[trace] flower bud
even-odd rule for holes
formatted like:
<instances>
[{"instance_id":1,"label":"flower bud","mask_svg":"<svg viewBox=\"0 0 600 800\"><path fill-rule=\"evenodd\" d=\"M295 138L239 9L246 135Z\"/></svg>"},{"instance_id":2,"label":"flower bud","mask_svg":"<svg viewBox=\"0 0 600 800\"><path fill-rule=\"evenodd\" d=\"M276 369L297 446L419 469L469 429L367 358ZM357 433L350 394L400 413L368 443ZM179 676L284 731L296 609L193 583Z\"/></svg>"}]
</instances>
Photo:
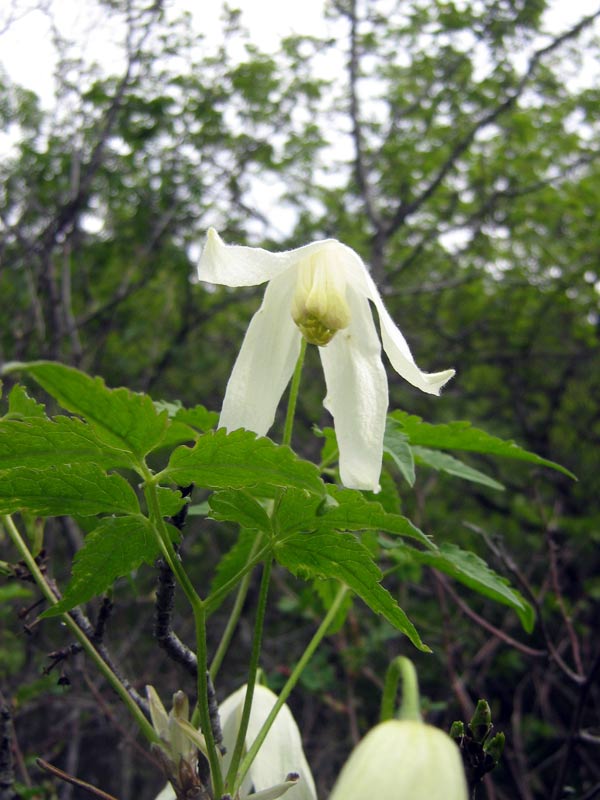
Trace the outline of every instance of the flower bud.
<instances>
[{"instance_id":1,"label":"flower bud","mask_svg":"<svg viewBox=\"0 0 600 800\"><path fill-rule=\"evenodd\" d=\"M468 800L468 792L462 760L457 746L445 733L434 727L415 720L394 720L383 722L370 731L354 750L341 772L329 800L364 800L369 797L381 800Z\"/></svg>"},{"instance_id":2,"label":"flower bud","mask_svg":"<svg viewBox=\"0 0 600 800\"><path fill-rule=\"evenodd\" d=\"M346 284L343 267L338 261L333 248L324 250L306 257L299 265L296 287L292 302L292 318L308 342L316 345L323 346L329 343L336 333L350 324L350 310L345 296Z\"/></svg>"}]
</instances>

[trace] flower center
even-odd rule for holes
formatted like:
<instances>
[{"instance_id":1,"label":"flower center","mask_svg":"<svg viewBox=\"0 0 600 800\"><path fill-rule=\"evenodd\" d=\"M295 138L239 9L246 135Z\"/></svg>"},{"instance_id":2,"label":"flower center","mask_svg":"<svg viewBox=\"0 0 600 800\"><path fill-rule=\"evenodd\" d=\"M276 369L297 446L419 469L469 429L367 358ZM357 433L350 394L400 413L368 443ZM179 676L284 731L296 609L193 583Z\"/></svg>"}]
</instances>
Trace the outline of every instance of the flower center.
<instances>
[{"instance_id":1,"label":"flower center","mask_svg":"<svg viewBox=\"0 0 600 800\"><path fill-rule=\"evenodd\" d=\"M347 327L350 322L350 310L345 295L346 282L342 267L331 248L324 247L300 262L298 266L298 276L291 311L293 320L309 343L321 346L327 345L338 331Z\"/></svg>"}]
</instances>

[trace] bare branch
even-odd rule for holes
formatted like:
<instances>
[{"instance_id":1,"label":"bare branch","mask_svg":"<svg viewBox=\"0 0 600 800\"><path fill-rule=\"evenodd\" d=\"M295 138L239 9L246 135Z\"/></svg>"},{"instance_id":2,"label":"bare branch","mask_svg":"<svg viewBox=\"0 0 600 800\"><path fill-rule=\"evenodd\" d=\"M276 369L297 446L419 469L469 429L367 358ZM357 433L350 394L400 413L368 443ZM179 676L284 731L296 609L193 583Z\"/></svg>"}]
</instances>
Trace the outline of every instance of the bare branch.
<instances>
[{"instance_id":1,"label":"bare branch","mask_svg":"<svg viewBox=\"0 0 600 800\"><path fill-rule=\"evenodd\" d=\"M479 131L496 121L500 116L514 106L528 85L542 59L566 42L576 37L600 16L600 8L592 14L583 18L574 26L562 34L553 39L548 45L535 51L530 59L526 70L514 91L507 96L499 105L489 111L474 124L464 137L455 144L448 157L429 184L411 203L401 203L385 227L385 232L387 239L418 209L433 195L453 168L459 157L469 148Z\"/></svg>"}]
</instances>

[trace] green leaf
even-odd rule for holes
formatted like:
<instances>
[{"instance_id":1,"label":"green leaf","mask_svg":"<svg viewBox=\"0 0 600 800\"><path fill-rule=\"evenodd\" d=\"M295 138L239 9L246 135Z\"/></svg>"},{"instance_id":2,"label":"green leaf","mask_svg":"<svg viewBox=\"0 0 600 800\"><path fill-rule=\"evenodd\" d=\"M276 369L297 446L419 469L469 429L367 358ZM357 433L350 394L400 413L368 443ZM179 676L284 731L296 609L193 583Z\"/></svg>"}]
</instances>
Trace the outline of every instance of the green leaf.
<instances>
[{"instance_id":1,"label":"green leaf","mask_svg":"<svg viewBox=\"0 0 600 800\"><path fill-rule=\"evenodd\" d=\"M404 633L419 650L430 651L420 638L412 623L390 594L379 582L382 576L380 570L372 561L368 551L352 534L328 532L322 532L293 534L275 543L274 553L277 561L295 575L304 578L331 578L342 582L354 592L376 613L381 615L397 629Z\"/></svg>"},{"instance_id":2,"label":"green leaf","mask_svg":"<svg viewBox=\"0 0 600 800\"><path fill-rule=\"evenodd\" d=\"M104 443L90 426L78 419L59 415L52 421L46 418L32 417L23 420L7 419L0 421L0 471L20 466L41 467L90 462L106 468L129 467L132 458L125 452Z\"/></svg>"},{"instance_id":3,"label":"green leaf","mask_svg":"<svg viewBox=\"0 0 600 800\"><path fill-rule=\"evenodd\" d=\"M329 465L338 459L339 451L336 434L334 429L330 427L326 427L322 429L315 425L313 428L315 435L325 440L321 451L321 460L324 465Z\"/></svg>"},{"instance_id":4,"label":"green leaf","mask_svg":"<svg viewBox=\"0 0 600 800\"><path fill-rule=\"evenodd\" d=\"M140 458L152 450L163 438L168 420L165 411L159 414L149 396L132 392L124 388L109 389L101 378L93 378L71 367L56 363L39 361L27 363L13 363L5 365L3 372L24 371L29 375L65 409L82 417L92 426L103 441L114 447L129 451Z\"/></svg>"},{"instance_id":5,"label":"green leaf","mask_svg":"<svg viewBox=\"0 0 600 800\"><path fill-rule=\"evenodd\" d=\"M425 552L409 549L411 558L436 569L452 577L478 593L510 607L517 613L524 629L529 633L533 630L535 618L534 609L517 590L512 587L507 579L493 571L482 559L472 552L463 550L453 543L443 543L437 552Z\"/></svg>"},{"instance_id":6,"label":"green leaf","mask_svg":"<svg viewBox=\"0 0 600 800\"><path fill-rule=\"evenodd\" d=\"M340 530L348 531L371 530L383 531L393 534L418 540L422 544L429 549L437 549L430 538L405 517L399 515L386 512L378 502L366 499L362 493L356 490L333 487L328 487L329 495L336 501L334 505L328 504L319 519L318 524L319 529Z\"/></svg>"},{"instance_id":7,"label":"green leaf","mask_svg":"<svg viewBox=\"0 0 600 800\"><path fill-rule=\"evenodd\" d=\"M413 445L412 449L419 463L422 463L436 470L441 471L468 481L480 484L496 490L504 491L505 487L501 484L480 471L470 466L450 455L442 452Z\"/></svg>"},{"instance_id":8,"label":"green leaf","mask_svg":"<svg viewBox=\"0 0 600 800\"><path fill-rule=\"evenodd\" d=\"M219 416L216 412L208 411L203 405L198 405L190 409L184 408L179 402L171 403L164 401L154 401L155 408L160 412L166 410L169 416L170 423L163 437L157 447L163 448L168 447L172 448L178 445L191 442L195 442L198 438L198 432L207 432L216 426Z\"/></svg>"},{"instance_id":9,"label":"green leaf","mask_svg":"<svg viewBox=\"0 0 600 800\"><path fill-rule=\"evenodd\" d=\"M270 439L258 437L250 431L238 430L228 434L223 428L217 431L204 434L193 448L179 447L172 453L168 466L160 475L161 480L168 479L179 485L187 485L192 482L202 487L214 489L264 487L284 487L289 486L306 489L310 492L323 496L325 489L315 465L299 459L289 447L275 445Z\"/></svg>"},{"instance_id":10,"label":"green leaf","mask_svg":"<svg viewBox=\"0 0 600 800\"><path fill-rule=\"evenodd\" d=\"M445 450L450 449L488 454L520 460L551 468L560 472L576 480L575 476L567 469L556 463L543 458L525 450L512 441L500 439L472 426L470 422L460 421L437 425L424 422L421 418L402 411L394 411L390 415L393 424L407 435L411 444Z\"/></svg>"},{"instance_id":11,"label":"green leaf","mask_svg":"<svg viewBox=\"0 0 600 800\"><path fill-rule=\"evenodd\" d=\"M88 516L106 513L140 514L139 504L134 491L124 478L117 474L108 475L95 464L78 464L44 469L21 467L0 473L0 513L6 514L18 511L26 511L43 516L74 515Z\"/></svg>"},{"instance_id":12,"label":"green leaf","mask_svg":"<svg viewBox=\"0 0 600 800\"><path fill-rule=\"evenodd\" d=\"M207 409L202 405L199 404L191 408L180 408L174 417L174 421L184 423L204 433L215 428L219 419L219 413Z\"/></svg>"},{"instance_id":13,"label":"green leaf","mask_svg":"<svg viewBox=\"0 0 600 800\"><path fill-rule=\"evenodd\" d=\"M23 386L17 384L11 390L8 397L8 413L5 418L22 418L35 417L46 418L45 407L29 397Z\"/></svg>"},{"instance_id":14,"label":"green leaf","mask_svg":"<svg viewBox=\"0 0 600 800\"><path fill-rule=\"evenodd\" d=\"M214 494L209 498L210 514L213 519L220 521L229 521L236 522L243 527L269 532L271 528L271 521L266 511L254 497L242 491L222 491Z\"/></svg>"},{"instance_id":15,"label":"green leaf","mask_svg":"<svg viewBox=\"0 0 600 800\"><path fill-rule=\"evenodd\" d=\"M273 525L277 536L298 531L312 531L317 529L320 521L320 517L328 506L329 500L328 494L322 499L302 490L292 489L285 489L280 495L274 509L273 516Z\"/></svg>"},{"instance_id":16,"label":"green leaf","mask_svg":"<svg viewBox=\"0 0 600 800\"><path fill-rule=\"evenodd\" d=\"M402 475L411 487L414 485L416 477L413 453L409 445L407 435L401 432L396 424L391 424L388 417L384 438L384 453L388 454L396 465Z\"/></svg>"},{"instance_id":17,"label":"green leaf","mask_svg":"<svg viewBox=\"0 0 600 800\"><path fill-rule=\"evenodd\" d=\"M113 584L117 578L128 575L143 563L151 565L160 553L158 543L148 519L141 517L111 517L101 520L99 525L87 535L83 546L76 554L73 562L71 578L59 603L43 612L42 617L50 617L69 610L107 591Z\"/></svg>"},{"instance_id":18,"label":"green leaf","mask_svg":"<svg viewBox=\"0 0 600 800\"><path fill-rule=\"evenodd\" d=\"M165 517L169 517L177 514L184 505L188 502L188 498L184 498L179 490L173 490L167 487L157 487L158 491L158 499L161 516Z\"/></svg>"}]
</instances>

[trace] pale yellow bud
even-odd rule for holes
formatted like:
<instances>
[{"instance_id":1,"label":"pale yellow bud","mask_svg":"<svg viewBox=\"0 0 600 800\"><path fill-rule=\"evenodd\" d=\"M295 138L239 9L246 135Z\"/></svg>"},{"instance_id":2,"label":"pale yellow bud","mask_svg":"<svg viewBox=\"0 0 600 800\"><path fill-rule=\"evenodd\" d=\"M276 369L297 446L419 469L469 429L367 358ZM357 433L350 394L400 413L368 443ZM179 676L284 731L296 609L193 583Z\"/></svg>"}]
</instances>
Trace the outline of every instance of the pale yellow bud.
<instances>
[{"instance_id":1,"label":"pale yellow bud","mask_svg":"<svg viewBox=\"0 0 600 800\"><path fill-rule=\"evenodd\" d=\"M329 800L367 800L372 797L381 800L468 800L468 792L462 760L457 745L441 730L416 720L389 720L373 728L354 750L343 768Z\"/></svg>"},{"instance_id":2,"label":"pale yellow bud","mask_svg":"<svg viewBox=\"0 0 600 800\"><path fill-rule=\"evenodd\" d=\"M327 345L338 331L347 327L350 322L350 311L346 296L346 282L343 265L339 261L335 248L325 246L313 254L309 255L300 262L298 266L296 287L292 302L292 318L308 342L320 346Z\"/></svg>"}]
</instances>

